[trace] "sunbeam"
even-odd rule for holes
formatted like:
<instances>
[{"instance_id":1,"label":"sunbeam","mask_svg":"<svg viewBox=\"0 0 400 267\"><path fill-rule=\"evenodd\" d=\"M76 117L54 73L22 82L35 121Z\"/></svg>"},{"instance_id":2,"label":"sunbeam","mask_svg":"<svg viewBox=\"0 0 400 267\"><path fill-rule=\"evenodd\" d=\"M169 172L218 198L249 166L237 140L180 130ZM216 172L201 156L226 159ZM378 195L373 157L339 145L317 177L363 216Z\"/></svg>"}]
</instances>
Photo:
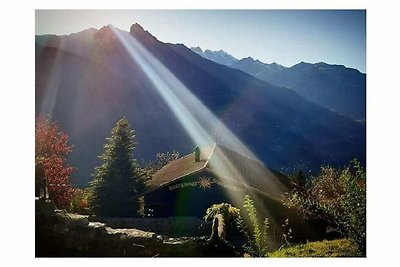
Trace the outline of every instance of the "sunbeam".
<instances>
[{"instance_id":1,"label":"sunbeam","mask_svg":"<svg viewBox=\"0 0 400 267\"><path fill-rule=\"evenodd\" d=\"M140 66L157 91L195 143L203 147L215 141L210 133L214 129L218 129L219 134L224 137L224 141L223 145L248 157L256 161L260 162L256 156L225 126L223 122L216 117L197 97L193 95L189 89L154 56L133 36L127 32L123 32L111 26L114 33L125 48L132 60ZM231 179L242 184L246 184L246 173L242 173L232 162L223 150L219 150L209 163L213 170L221 174L228 174ZM265 178L268 185L271 190L277 190L284 187L272 172L269 172L267 176L266 173L253 173L252 175ZM232 202L236 204L242 203L242 199L235 193L229 192ZM279 201L277 197L270 196L271 199ZM253 172L260 172L256 168ZM267 210L269 207L263 207ZM263 183L263 181L258 182Z\"/></svg>"},{"instance_id":2,"label":"sunbeam","mask_svg":"<svg viewBox=\"0 0 400 267\"><path fill-rule=\"evenodd\" d=\"M59 87L62 68L63 54L63 50L67 44L62 40L61 40L54 59L50 72L47 76L47 80L45 85L44 92L45 92L40 106L40 114L52 115L57 101Z\"/></svg>"}]
</instances>

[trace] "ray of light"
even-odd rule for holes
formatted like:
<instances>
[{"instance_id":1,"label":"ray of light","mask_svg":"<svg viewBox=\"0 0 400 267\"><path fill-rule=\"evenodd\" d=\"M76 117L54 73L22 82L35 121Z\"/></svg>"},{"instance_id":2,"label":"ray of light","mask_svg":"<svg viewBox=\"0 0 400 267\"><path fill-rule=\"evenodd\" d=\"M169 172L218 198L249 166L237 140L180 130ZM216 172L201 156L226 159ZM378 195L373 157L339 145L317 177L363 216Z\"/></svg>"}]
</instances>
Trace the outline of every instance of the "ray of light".
<instances>
[{"instance_id":1,"label":"ray of light","mask_svg":"<svg viewBox=\"0 0 400 267\"><path fill-rule=\"evenodd\" d=\"M176 91L180 88L184 88L178 79L153 56L132 36L114 29L114 32L122 43L134 61L139 65L150 80L156 90L163 98L165 102L190 136L197 144L203 146L211 143L213 139L209 135L201 124L202 123L208 123L205 121L201 121L197 118L195 113L187 107L197 105L195 97ZM178 89L174 91L172 88Z\"/></svg>"},{"instance_id":2,"label":"ray of light","mask_svg":"<svg viewBox=\"0 0 400 267\"><path fill-rule=\"evenodd\" d=\"M44 90L44 95L43 95L40 107L40 114L48 115L52 116L57 100L61 75L61 71L63 59L63 50L66 45L65 41L62 39L59 44L55 57L52 63L53 63L47 76L47 81Z\"/></svg>"},{"instance_id":3,"label":"ray of light","mask_svg":"<svg viewBox=\"0 0 400 267\"><path fill-rule=\"evenodd\" d=\"M189 89L150 52L133 36L126 32L121 31L112 27L113 31L127 51L132 60L140 66L160 95L195 143L203 146L212 143L214 139L209 132L213 129L218 129L219 133L224 137L224 146L247 156L254 160L258 160L256 156L205 106L197 97L193 95ZM230 173L234 179L246 184L246 174L242 173L221 150L217 155L216 159L211 162L212 168L218 172L225 173ZM274 187L278 188L280 183L273 173L264 179L270 179L270 184ZM237 194L230 192L231 200L235 203L240 203L242 199L239 200Z\"/></svg>"},{"instance_id":4,"label":"ray of light","mask_svg":"<svg viewBox=\"0 0 400 267\"><path fill-rule=\"evenodd\" d=\"M127 50L132 58L143 70L153 84L155 89L158 91L174 114L195 142L200 145L209 145L214 139L209 132L211 130L216 130L223 136L227 146L234 150L246 155L254 159L258 159L227 127L195 96L191 92L187 87L157 59L132 36L128 33L119 31L114 28L114 32Z\"/></svg>"}]
</instances>

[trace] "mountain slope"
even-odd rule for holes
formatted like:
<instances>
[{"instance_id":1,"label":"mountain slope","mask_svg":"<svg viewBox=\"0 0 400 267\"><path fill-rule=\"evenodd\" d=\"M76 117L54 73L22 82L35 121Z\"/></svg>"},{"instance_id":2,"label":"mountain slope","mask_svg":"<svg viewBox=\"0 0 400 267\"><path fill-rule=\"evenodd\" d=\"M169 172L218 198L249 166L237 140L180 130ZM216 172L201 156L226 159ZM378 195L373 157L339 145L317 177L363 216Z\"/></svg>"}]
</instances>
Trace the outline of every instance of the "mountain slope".
<instances>
[{"instance_id":1,"label":"mountain slope","mask_svg":"<svg viewBox=\"0 0 400 267\"><path fill-rule=\"evenodd\" d=\"M324 63L311 64L302 62L289 68L280 65L275 63L267 64L249 57L225 65L248 73L255 77L275 85L292 89L297 93L312 102L339 113L357 120L365 120L366 116L366 75L357 70L338 65L331 65ZM209 59L221 64L225 64L222 61L214 60L211 56Z\"/></svg>"},{"instance_id":2,"label":"mountain slope","mask_svg":"<svg viewBox=\"0 0 400 267\"><path fill-rule=\"evenodd\" d=\"M149 77L145 73L142 66L132 60L109 26L94 32L91 39L86 37L70 39L64 37L36 37L36 113L52 113L54 118L69 135L71 143L75 145L70 164L78 168L73 181L80 184L90 180L90 174L99 162L97 158L101 151L104 140L117 120L124 116L128 118L136 132L136 137L139 142L134 154L138 158L148 159L161 151L176 149L185 154L191 151L195 145L188 134L160 95ZM212 111L268 166L279 170L301 166L315 170L322 164L342 165L356 156L365 162L365 126L354 122L309 102L291 90L274 86L253 77L241 71L232 69L203 58L182 45L167 44L160 42L136 24L131 27L130 34L134 37ZM61 38L65 38L63 47L59 45ZM211 133L216 129L205 129Z\"/></svg>"}]
</instances>

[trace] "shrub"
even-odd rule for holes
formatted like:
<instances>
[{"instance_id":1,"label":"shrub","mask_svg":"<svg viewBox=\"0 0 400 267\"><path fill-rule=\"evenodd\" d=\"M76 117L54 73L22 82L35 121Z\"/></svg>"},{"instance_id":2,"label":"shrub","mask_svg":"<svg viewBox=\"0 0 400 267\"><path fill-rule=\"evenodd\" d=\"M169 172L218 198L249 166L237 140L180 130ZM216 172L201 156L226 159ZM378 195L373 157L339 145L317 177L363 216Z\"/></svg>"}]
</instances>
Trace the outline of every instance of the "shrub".
<instances>
[{"instance_id":1,"label":"shrub","mask_svg":"<svg viewBox=\"0 0 400 267\"><path fill-rule=\"evenodd\" d=\"M353 160L350 165L342 169L336 169L332 167L322 167L319 175L313 178L308 187L296 188L284 203L289 207L297 208L306 218L316 218L324 220L332 227L338 231L342 236L347 237L354 241L358 246L361 254L365 256L366 244L366 173L357 160Z\"/></svg>"},{"instance_id":2,"label":"shrub","mask_svg":"<svg viewBox=\"0 0 400 267\"><path fill-rule=\"evenodd\" d=\"M74 189L71 201L70 208L70 212L74 213L85 214L89 214L88 199L88 192L87 194L86 190L78 189Z\"/></svg>"},{"instance_id":3,"label":"shrub","mask_svg":"<svg viewBox=\"0 0 400 267\"><path fill-rule=\"evenodd\" d=\"M249 242L245 246L246 250L253 256L264 256L268 248L268 238L267 234L268 234L269 223L268 218L264 218L263 224L260 224L258 218L257 211L254 205L254 201L247 195L245 195L244 202L244 207L246 210L251 224L250 230L243 222L239 222L243 231L245 232Z\"/></svg>"},{"instance_id":4,"label":"shrub","mask_svg":"<svg viewBox=\"0 0 400 267\"><path fill-rule=\"evenodd\" d=\"M224 219L226 228L226 232L228 233L228 236L234 232L239 230L237 220L241 220L240 209L235 207L230 204L226 203L222 203L218 204L214 204L206 210L206 213L204 217L203 217L205 221L213 221L214 217L218 214L222 215Z\"/></svg>"}]
</instances>

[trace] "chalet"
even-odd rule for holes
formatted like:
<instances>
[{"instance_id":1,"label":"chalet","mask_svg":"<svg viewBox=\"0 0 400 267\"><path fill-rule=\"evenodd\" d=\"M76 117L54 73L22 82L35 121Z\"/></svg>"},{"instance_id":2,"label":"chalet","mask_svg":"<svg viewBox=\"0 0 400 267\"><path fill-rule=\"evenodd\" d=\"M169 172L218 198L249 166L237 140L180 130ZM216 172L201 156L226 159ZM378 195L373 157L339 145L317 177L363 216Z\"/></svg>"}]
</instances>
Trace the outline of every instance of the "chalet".
<instances>
[{"instance_id":1,"label":"chalet","mask_svg":"<svg viewBox=\"0 0 400 267\"><path fill-rule=\"evenodd\" d=\"M250 195L265 212L264 216L273 217L284 217L282 201L282 195L289 189L289 180L283 174L267 169L264 165L257 161L217 144L213 144L202 148L196 147L194 152L180 158L168 164L154 174L149 184L149 190L144 193L146 213L155 217L190 216L203 217L207 208L214 204L225 202L242 207L244 195Z\"/></svg>"},{"instance_id":2,"label":"chalet","mask_svg":"<svg viewBox=\"0 0 400 267\"><path fill-rule=\"evenodd\" d=\"M214 204L224 203L230 203L243 210L244 195L248 195L254 200L259 219L268 218L270 223L269 233L273 241L279 243L285 231L283 225L287 218L293 233L293 240L301 241L310 240L318 240L325 236L326 223L320 220L305 220L293 209L289 209L283 205L283 195L290 190L292 185L287 176L267 168L261 163L257 161L218 144L213 144L202 148L196 147L193 152L168 164L155 173L149 183L149 190L140 195L145 198L145 211L147 215L157 217L192 216L202 218L209 207Z\"/></svg>"}]
</instances>

